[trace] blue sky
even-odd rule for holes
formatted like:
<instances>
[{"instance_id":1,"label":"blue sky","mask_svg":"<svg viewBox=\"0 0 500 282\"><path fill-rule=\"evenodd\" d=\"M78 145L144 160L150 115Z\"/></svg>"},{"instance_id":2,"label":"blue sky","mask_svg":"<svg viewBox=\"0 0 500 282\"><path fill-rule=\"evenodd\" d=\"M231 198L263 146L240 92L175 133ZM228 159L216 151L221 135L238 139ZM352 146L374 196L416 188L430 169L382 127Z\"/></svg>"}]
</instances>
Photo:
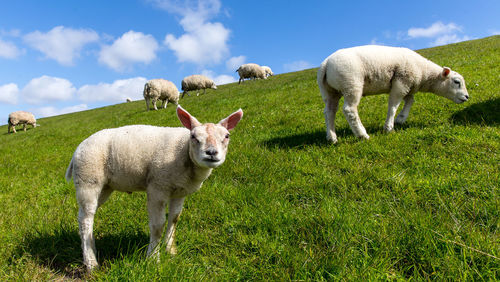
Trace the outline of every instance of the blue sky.
<instances>
[{"instance_id":1,"label":"blue sky","mask_svg":"<svg viewBox=\"0 0 500 282\"><path fill-rule=\"evenodd\" d=\"M238 77L235 71L240 64L250 62L270 66L275 74L316 67L329 55L340 48L369 44L391 45L419 49L500 34L500 0L472 1L233 1L211 0L185 1L159 0L113 0L61 1L18 0L2 2L0 12L0 118L0 124L5 124L9 113L16 110L29 110L38 118L121 103L128 97L134 100L142 99L142 88L147 79L162 78L173 81L179 89L182 78L192 74L205 74L220 84L236 81Z\"/></svg>"}]
</instances>

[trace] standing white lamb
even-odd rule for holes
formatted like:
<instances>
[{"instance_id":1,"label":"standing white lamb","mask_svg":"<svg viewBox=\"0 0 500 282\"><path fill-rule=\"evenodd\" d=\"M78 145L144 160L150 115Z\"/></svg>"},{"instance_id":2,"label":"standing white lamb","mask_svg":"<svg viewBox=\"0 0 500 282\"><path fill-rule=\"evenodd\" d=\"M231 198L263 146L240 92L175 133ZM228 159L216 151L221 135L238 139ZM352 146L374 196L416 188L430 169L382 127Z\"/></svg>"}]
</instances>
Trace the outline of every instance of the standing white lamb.
<instances>
[{"instance_id":1,"label":"standing white lamb","mask_svg":"<svg viewBox=\"0 0 500 282\"><path fill-rule=\"evenodd\" d=\"M105 202L113 191L131 192L142 191L147 192L147 207L149 215L150 240L147 255L159 256L158 247L165 224L165 209L167 202L169 206L167 230L165 238L166 248L169 253L175 254L174 234L182 209L185 197L197 191L215 168L221 165L225 160L229 142L229 130L233 129L243 116L242 109L238 110L216 124L210 123L202 124L178 105L177 116L186 128L174 128L143 125L134 125L102 130L85 139L76 149L65 175L67 181L74 179L79 210L78 218L84 265L90 270L97 266L95 242L92 233L94 218L97 208Z\"/></svg>"},{"instance_id":2,"label":"standing white lamb","mask_svg":"<svg viewBox=\"0 0 500 282\"><path fill-rule=\"evenodd\" d=\"M273 76L274 74L269 66L261 66L261 67L264 71L266 75L266 77Z\"/></svg>"},{"instance_id":3,"label":"standing white lamb","mask_svg":"<svg viewBox=\"0 0 500 282\"><path fill-rule=\"evenodd\" d=\"M405 122L409 114L411 106L414 101L414 94L419 91L431 92L449 99L457 103L462 103L468 100L469 96L466 88L464 78L459 74L446 67L441 67L409 49L403 48L369 45L338 50L323 61L317 73L317 81L325 106L324 112L327 131L327 139L336 144L337 138L335 131L335 116L340 98L344 96L343 112L355 136L362 138L370 139L359 118L357 108L362 96L389 93L389 106L384 128L386 132L392 131L394 126L394 117L398 107L402 100L406 103L396 119L396 123L401 124Z\"/></svg>"},{"instance_id":4,"label":"standing white lamb","mask_svg":"<svg viewBox=\"0 0 500 282\"><path fill-rule=\"evenodd\" d=\"M170 81L163 79L152 79L145 83L143 95L145 99L148 112L149 110L149 103L150 99L155 110L157 110L156 104L157 100L162 100L162 108L166 108L169 101L175 103L177 106L179 98L179 92L175 84Z\"/></svg>"},{"instance_id":5,"label":"standing white lamb","mask_svg":"<svg viewBox=\"0 0 500 282\"><path fill-rule=\"evenodd\" d=\"M132 99L130 98L126 98L126 102L129 103L127 102L132 102Z\"/></svg>"},{"instance_id":6,"label":"standing white lamb","mask_svg":"<svg viewBox=\"0 0 500 282\"><path fill-rule=\"evenodd\" d=\"M239 67L236 71L239 75L240 76L239 80L239 84L247 78L251 78L253 79L258 78L263 79L267 79L266 73L264 69L257 64L251 63L247 63L249 64L244 64Z\"/></svg>"},{"instance_id":7,"label":"standing white lamb","mask_svg":"<svg viewBox=\"0 0 500 282\"><path fill-rule=\"evenodd\" d=\"M10 133L12 127L14 133L16 133L15 125L16 126L19 124L23 124L23 130L26 131L26 124L32 125L34 129L37 126L35 117L32 113L24 111L17 111L9 114L8 119L8 133Z\"/></svg>"},{"instance_id":8,"label":"standing white lamb","mask_svg":"<svg viewBox=\"0 0 500 282\"><path fill-rule=\"evenodd\" d=\"M217 88L215 82L209 78L203 75L192 75L184 78L181 83L182 89L183 90L182 97L183 98L186 93L190 96L188 92L188 91L192 91L197 90L197 96L199 96L199 90L203 89L203 94L207 93L206 92L206 89L209 88L216 90Z\"/></svg>"}]
</instances>

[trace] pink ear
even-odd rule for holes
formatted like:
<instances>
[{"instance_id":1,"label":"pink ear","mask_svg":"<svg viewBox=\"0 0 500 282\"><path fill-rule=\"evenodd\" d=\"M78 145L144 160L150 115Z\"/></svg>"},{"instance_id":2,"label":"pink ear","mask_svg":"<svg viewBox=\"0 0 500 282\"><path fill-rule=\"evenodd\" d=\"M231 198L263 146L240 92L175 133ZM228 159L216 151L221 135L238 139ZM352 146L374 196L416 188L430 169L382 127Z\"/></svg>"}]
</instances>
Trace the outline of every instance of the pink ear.
<instances>
[{"instance_id":1,"label":"pink ear","mask_svg":"<svg viewBox=\"0 0 500 282\"><path fill-rule=\"evenodd\" d=\"M177 114L179 119L183 125L187 128L191 130L195 127L200 125L200 124L197 119L192 116L185 110L179 105L177 108Z\"/></svg>"},{"instance_id":2,"label":"pink ear","mask_svg":"<svg viewBox=\"0 0 500 282\"><path fill-rule=\"evenodd\" d=\"M220 121L219 124L225 127L226 129L231 130L238 124L241 119L243 115L243 112L240 108L239 110L233 113L226 118Z\"/></svg>"},{"instance_id":3,"label":"pink ear","mask_svg":"<svg viewBox=\"0 0 500 282\"><path fill-rule=\"evenodd\" d=\"M450 73L451 71L451 69L447 67L443 67L442 76L446 78Z\"/></svg>"}]
</instances>

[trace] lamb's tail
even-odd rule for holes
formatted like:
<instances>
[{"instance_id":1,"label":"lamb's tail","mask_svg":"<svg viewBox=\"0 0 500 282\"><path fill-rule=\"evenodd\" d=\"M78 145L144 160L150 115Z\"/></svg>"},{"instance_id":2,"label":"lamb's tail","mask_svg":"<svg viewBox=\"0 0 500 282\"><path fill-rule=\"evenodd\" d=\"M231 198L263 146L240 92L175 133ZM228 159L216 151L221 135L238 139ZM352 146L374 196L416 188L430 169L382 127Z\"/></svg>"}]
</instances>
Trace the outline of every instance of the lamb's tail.
<instances>
[{"instance_id":1,"label":"lamb's tail","mask_svg":"<svg viewBox=\"0 0 500 282\"><path fill-rule=\"evenodd\" d=\"M73 158L72 158L70 163L66 171L65 178L67 182L71 182L70 181L72 177L73 171Z\"/></svg>"},{"instance_id":2,"label":"lamb's tail","mask_svg":"<svg viewBox=\"0 0 500 282\"><path fill-rule=\"evenodd\" d=\"M323 61L318 70L317 75L317 81L320 92L323 97L323 99L325 98L327 94L326 83L326 61L327 60Z\"/></svg>"},{"instance_id":3,"label":"lamb's tail","mask_svg":"<svg viewBox=\"0 0 500 282\"><path fill-rule=\"evenodd\" d=\"M146 83L144 87L143 95L144 93L144 95L148 95L149 97L150 88L148 83Z\"/></svg>"}]
</instances>

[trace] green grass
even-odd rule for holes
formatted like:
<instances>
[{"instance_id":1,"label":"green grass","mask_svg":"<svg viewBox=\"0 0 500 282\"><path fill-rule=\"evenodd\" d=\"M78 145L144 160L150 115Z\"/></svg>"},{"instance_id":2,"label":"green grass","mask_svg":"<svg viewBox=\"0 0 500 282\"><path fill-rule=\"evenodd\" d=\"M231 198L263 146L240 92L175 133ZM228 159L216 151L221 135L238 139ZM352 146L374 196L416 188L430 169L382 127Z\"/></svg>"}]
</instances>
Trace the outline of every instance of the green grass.
<instances>
[{"instance_id":1,"label":"green grass","mask_svg":"<svg viewBox=\"0 0 500 282\"><path fill-rule=\"evenodd\" d=\"M500 221L499 172L500 156L500 36L418 51L440 65L450 66L465 77L471 99L460 106L433 94L419 93L406 124L389 135L382 131L387 109L387 95L364 97L359 108L361 118L371 137L368 142L355 139L341 111L337 116L338 145L326 143L322 101L316 82L316 69L278 75L269 79L220 86L217 91L209 90L206 95L181 99L181 105L202 122L215 122L241 107L245 113L243 119L233 132L226 163L214 171L200 191L187 198L177 231L178 255L173 257L163 253L159 264L145 259L145 251L149 238L148 223L144 193L115 193L97 213L94 231L101 268L90 276L82 276L80 241L78 236L77 213L73 184L64 182L64 173L76 146L87 137L100 129L133 124L149 124L163 126L180 126L173 105L164 110L146 112L144 101L123 104L38 120L42 127L8 135L6 126L0 127L0 265L0 280L39 280L80 278L117 281L184 280L367 280L383 279L500 280Z\"/></svg>"}]
</instances>

